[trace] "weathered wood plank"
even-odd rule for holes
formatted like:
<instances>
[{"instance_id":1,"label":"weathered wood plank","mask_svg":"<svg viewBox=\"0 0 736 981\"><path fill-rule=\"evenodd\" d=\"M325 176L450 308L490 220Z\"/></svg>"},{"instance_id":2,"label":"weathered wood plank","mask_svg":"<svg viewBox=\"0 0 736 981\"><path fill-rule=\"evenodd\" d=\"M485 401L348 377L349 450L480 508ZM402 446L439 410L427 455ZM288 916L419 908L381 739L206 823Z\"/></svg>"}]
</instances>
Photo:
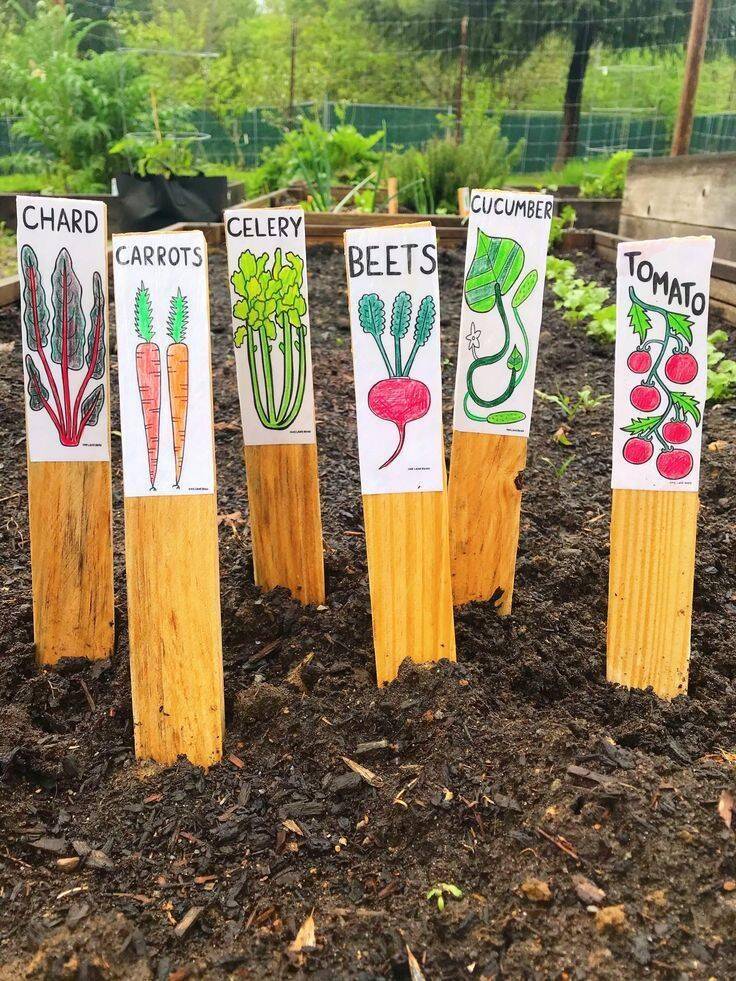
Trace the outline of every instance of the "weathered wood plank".
<instances>
[{"instance_id":1,"label":"weathered wood plank","mask_svg":"<svg viewBox=\"0 0 736 981\"><path fill-rule=\"evenodd\" d=\"M607 679L629 687L644 688L651 686L660 697L670 699L687 690L689 664L696 532L699 496L693 492L626 490L614 489L612 493L611 542L607 642Z\"/></svg>"}]
</instances>

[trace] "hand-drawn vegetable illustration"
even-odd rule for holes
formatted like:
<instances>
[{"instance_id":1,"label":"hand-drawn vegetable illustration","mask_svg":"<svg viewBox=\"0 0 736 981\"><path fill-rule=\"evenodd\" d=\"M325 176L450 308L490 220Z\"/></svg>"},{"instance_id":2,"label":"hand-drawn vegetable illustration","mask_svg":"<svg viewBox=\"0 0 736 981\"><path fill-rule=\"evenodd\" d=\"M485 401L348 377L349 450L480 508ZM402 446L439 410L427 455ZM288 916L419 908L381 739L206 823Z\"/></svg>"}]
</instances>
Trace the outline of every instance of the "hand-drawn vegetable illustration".
<instances>
[{"instance_id":1,"label":"hand-drawn vegetable illustration","mask_svg":"<svg viewBox=\"0 0 736 981\"><path fill-rule=\"evenodd\" d=\"M630 435L622 450L624 460L633 465L646 464L654 455L655 437L660 446L655 465L661 476L670 480L681 480L691 472L694 458L689 450L674 448L689 441L694 431L686 419L691 418L694 428L701 423L701 411L698 401L686 392L673 390L667 382L678 385L689 384L698 374L697 360L689 351L693 338L692 330L693 322L690 317L641 300L631 286L629 292L631 305L628 315L632 329L639 339L638 347L627 358L627 367L633 374L646 376L628 395L633 407L641 412L658 412L654 415L633 418L622 430ZM653 337L652 313L658 314L664 327L662 338ZM653 361L652 346L660 347ZM660 372L663 363L666 382Z\"/></svg>"},{"instance_id":2,"label":"hand-drawn vegetable illustration","mask_svg":"<svg viewBox=\"0 0 736 981\"><path fill-rule=\"evenodd\" d=\"M89 332L85 335L86 328L81 284L74 270L71 255L65 247L59 251L51 277L51 303L54 316L50 314L36 253L27 243L21 248L20 264L23 281L23 321L28 349L38 356L43 376L36 360L30 353L26 354L29 408L33 411L45 411L53 423L62 446L78 447L86 427L97 425L105 398L104 383L100 383L87 394L90 383L102 379L105 373L106 347L104 333L105 298L100 273L94 272L92 284L92 305L89 316ZM73 397L72 391L73 375L85 371ZM48 346L51 362L60 366L58 380L46 354Z\"/></svg>"},{"instance_id":3,"label":"hand-drawn vegetable illustration","mask_svg":"<svg viewBox=\"0 0 736 981\"><path fill-rule=\"evenodd\" d=\"M473 359L468 368L463 406L467 417L475 421L497 424L508 424L507 414L503 412L476 414L475 407L490 409L505 403L522 381L529 364L530 356L528 335L518 310L534 291L539 279L537 270L529 270L519 283L511 300L511 311L521 339L523 354L515 342L505 362L510 373L507 387L497 396L486 398L479 394L474 375L478 370L497 363L507 355L512 342L512 332L504 299L522 275L526 256L521 245L512 239L493 237L478 229L475 255L465 280L465 299L469 309L476 313L485 314L498 310L504 332L503 345L493 354L481 357L479 353L482 342L482 333L474 322L466 339ZM515 422L525 418L525 413L515 410Z\"/></svg>"},{"instance_id":4,"label":"hand-drawn vegetable illustration","mask_svg":"<svg viewBox=\"0 0 736 981\"><path fill-rule=\"evenodd\" d=\"M160 353L158 344L154 341L153 312L149 289L142 281L135 294L134 320L136 332L141 339L136 348L135 356L138 387L142 410L148 459L149 475L152 490L156 490L155 484L158 466L160 417L161 376Z\"/></svg>"},{"instance_id":5,"label":"hand-drawn vegetable illustration","mask_svg":"<svg viewBox=\"0 0 736 981\"><path fill-rule=\"evenodd\" d=\"M230 276L235 292L240 298L233 306L233 316L243 323L234 330L234 343L237 348L247 344L248 363L254 407L261 424L270 430L286 430L292 425L300 412L304 401L308 356L305 317L308 310L303 290L304 260L297 254L276 249L270 262L267 252L259 256L247 250L240 254L237 270ZM274 342L281 353L283 368L283 382L280 394L275 393L273 351Z\"/></svg>"},{"instance_id":6,"label":"hand-drawn vegetable illustration","mask_svg":"<svg viewBox=\"0 0 736 981\"><path fill-rule=\"evenodd\" d=\"M405 291L400 291L394 299L389 331L394 340L394 364L390 362L382 338L385 328L385 303L376 293L361 295L358 305L359 322L364 332L373 336L389 376L374 384L368 393L368 406L375 416L396 425L400 439L395 450L379 469L389 466L398 456L403 448L407 424L426 416L431 404L431 392L422 381L409 377L419 350L429 340L436 318L435 302L431 294L423 297L419 305L414 323L413 344L408 357L402 367L402 341L408 332L412 313L412 297Z\"/></svg>"},{"instance_id":7,"label":"hand-drawn vegetable illustration","mask_svg":"<svg viewBox=\"0 0 736 981\"><path fill-rule=\"evenodd\" d=\"M167 346L167 366L169 389L169 398L175 461L175 487L179 489L184 456L189 395L189 349L184 340L188 322L188 301L179 288L171 299L166 331L172 342Z\"/></svg>"}]
</instances>

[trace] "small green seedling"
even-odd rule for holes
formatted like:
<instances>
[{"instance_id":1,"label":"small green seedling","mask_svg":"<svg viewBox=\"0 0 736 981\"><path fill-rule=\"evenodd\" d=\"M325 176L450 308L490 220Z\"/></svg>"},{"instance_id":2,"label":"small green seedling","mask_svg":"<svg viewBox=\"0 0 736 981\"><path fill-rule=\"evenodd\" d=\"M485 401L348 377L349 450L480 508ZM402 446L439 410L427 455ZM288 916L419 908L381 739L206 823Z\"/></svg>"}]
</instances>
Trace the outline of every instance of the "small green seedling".
<instances>
[{"instance_id":1,"label":"small green seedling","mask_svg":"<svg viewBox=\"0 0 736 981\"><path fill-rule=\"evenodd\" d=\"M534 390L538 397L544 401L552 403L559 407L569 422L573 420L577 414L592 411L598 407L604 401L611 398L609 394L594 395L590 386L586 385L574 395L552 394L545 393L538 389Z\"/></svg>"},{"instance_id":2,"label":"small green seedling","mask_svg":"<svg viewBox=\"0 0 736 981\"><path fill-rule=\"evenodd\" d=\"M728 340L728 334L722 330L715 330L707 337L707 400L718 402L726 401L736 397L736 362L728 358L717 348Z\"/></svg>"},{"instance_id":3,"label":"small green seedling","mask_svg":"<svg viewBox=\"0 0 736 981\"><path fill-rule=\"evenodd\" d=\"M463 895L462 890L453 884L441 882L429 889L426 896L427 900L436 899L437 907L439 912L443 912L445 907L445 894L455 899L461 899Z\"/></svg>"},{"instance_id":4,"label":"small green seedling","mask_svg":"<svg viewBox=\"0 0 736 981\"><path fill-rule=\"evenodd\" d=\"M555 465L554 462L547 457L543 457L542 460L548 464L553 470L557 478L560 480L564 477L570 465L576 457L574 453L567 456L559 466Z\"/></svg>"}]
</instances>

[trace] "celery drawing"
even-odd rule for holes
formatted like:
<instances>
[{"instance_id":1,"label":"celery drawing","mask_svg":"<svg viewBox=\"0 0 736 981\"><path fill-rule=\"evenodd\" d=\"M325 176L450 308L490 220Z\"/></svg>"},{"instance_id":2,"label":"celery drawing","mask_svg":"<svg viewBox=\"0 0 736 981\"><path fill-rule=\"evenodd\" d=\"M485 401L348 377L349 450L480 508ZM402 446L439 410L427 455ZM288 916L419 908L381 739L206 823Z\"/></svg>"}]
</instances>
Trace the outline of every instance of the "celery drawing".
<instances>
[{"instance_id":1,"label":"celery drawing","mask_svg":"<svg viewBox=\"0 0 736 981\"><path fill-rule=\"evenodd\" d=\"M272 430L286 430L293 424L301 409L304 401L308 353L305 318L307 305L303 290L304 260L296 254L276 249L270 263L268 253L258 256L247 250L240 254L237 268L230 279L238 298L233 307L233 317L242 322L234 331L234 344L239 348L246 344L253 402L261 425ZM279 350L283 368L281 392L275 391L275 359L280 356L275 353L274 344Z\"/></svg>"}]
</instances>

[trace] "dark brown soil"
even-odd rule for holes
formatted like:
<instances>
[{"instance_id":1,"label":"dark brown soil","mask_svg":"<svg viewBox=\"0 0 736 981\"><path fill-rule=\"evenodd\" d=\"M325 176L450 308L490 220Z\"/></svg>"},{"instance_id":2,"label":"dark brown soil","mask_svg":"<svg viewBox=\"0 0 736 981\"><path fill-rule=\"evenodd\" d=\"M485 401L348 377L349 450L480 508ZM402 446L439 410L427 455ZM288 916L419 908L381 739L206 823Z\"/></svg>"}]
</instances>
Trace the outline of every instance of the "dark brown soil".
<instances>
[{"instance_id":1,"label":"dark brown soil","mask_svg":"<svg viewBox=\"0 0 736 981\"><path fill-rule=\"evenodd\" d=\"M327 608L301 608L280 591L261 597L253 585L237 402L222 255L212 255L213 322L227 729L226 761L205 773L183 762L168 771L134 762L127 651L119 436L113 436L118 638L114 658L99 665L71 662L44 674L34 664L25 478L19 322L17 309L0 313L0 624L0 978L283 977L407 978L409 946L428 978L733 978L736 956L736 849L718 806L724 791L736 792L734 761L736 562L735 411L727 405L709 408L704 442L725 441L725 449L704 451L690 694L667 705L649 693L624 691L605 683L611 400L572 421L569 448L551 440L564 418L552 403L537 401L526 477L514 616L504 621L485 603L457 612L458 663L425 670L405 665L399 681L378 692L374 679L342 257L338 250L316 249L309 258L328 590ZM564 323L547 301L537 385L544 391L611 393L613 353ZM449 253L440 270L448 421L463 257ZM317 945L302 952L290 950L298 929L313 911ZM458 887L441 912L426 892L440 882ZM583 273L611 283L611 269L580 255ZM342 757L358 761L378 776L374 787L348 769ZM60 871L56 860L90 850L76 871ZM202 910L182 938L173 929L194 906ZM385 743L363 753L359 743Z\"/></svg>"}]
</instances>

